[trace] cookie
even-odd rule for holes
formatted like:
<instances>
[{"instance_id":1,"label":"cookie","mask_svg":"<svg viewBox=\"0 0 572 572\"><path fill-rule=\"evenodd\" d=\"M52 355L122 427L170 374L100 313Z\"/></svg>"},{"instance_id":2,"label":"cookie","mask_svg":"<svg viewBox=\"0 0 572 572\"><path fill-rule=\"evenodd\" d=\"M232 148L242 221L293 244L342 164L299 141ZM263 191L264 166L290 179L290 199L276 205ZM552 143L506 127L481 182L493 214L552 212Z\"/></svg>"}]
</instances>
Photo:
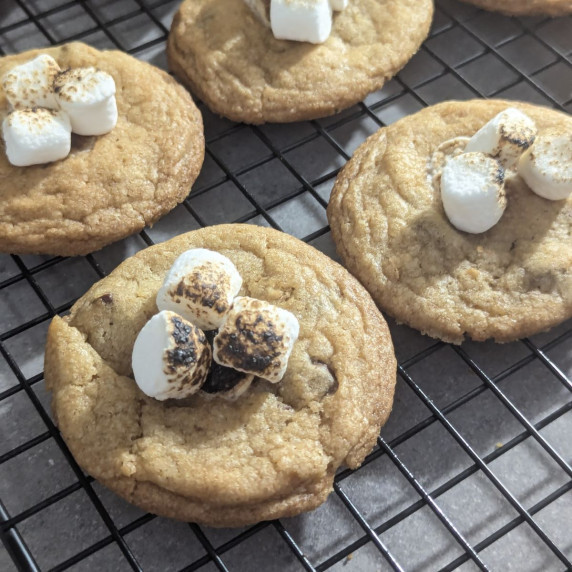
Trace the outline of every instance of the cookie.
<instances>
[{"instance_id":1,"label":"cookie","mask_svg":"<svg viewBox=\"0 0 572 572\"><path fill-rule=\"evenodd\" d=\"M496 11L512 16L521 16L540 15L559 16L572 13L572 0L461 0L464 2L469 3L487 10Z\"/></svg>"},{"instance_id":2,"label":"cookie","mask_svg":"<svg viewBox=\"0 0 572 572\"><path fill-rule=\"evenodd\" d=\"M380 88L386 80L395 75L415 53L429 32L433 11L432 0L352 0L344 11L335 14L331 35L325 43L318 45L274 39L272 34L242 0L185 0L173 20L167 47L169 67L185 84L215 112L236 121L258 124L266 122L286 122L312 119L333 114L362 100L367 94Z\"/></svg>"},{"instance_id":3,"label":"cookie","mask_svg":"<svg viewBox=\"0 0 572 572\"><path fill-rule=\"evenodd\" d=\"M423 110L377 132L359 148L337 178L328 208L328 216L337 249L347 267L369 291L380 307L396 319L431 336L459 344L466 336L479 341L493 338L498 341L507 342L545 330L572 316L572 198L562 201L549 201L534 194L519 176L506 179L507 208L498 224L483 234L466 234L455 229L445 215L438 186L430 179L431 156L444 141L461 136L471 136L498 113L509 107L517 107L535 121L540 133L548 128L564 124L572 133L572 117L546 108L498 100L476 101L446 102Z\"/></svg>"},{"instance_id":4,"label":"cookie","mask_svg":"<svg viewBox=\"0 0 572 572\"><path fill-rule=\"evenodd\" d=\"M139 252L90 289L73 307L68 318L55 317L49 328L45 361L45 380L52 393L52 406L60 430L78 464L102 483L137 506L163 516L215 526L235 526L296 514L319 506L331 491L335 472L340 465L356 468L371 449L391 409L397 367L387 326L367 292L345 269L303 242L275 230L247 225L223 225L195 231ZM230 258L244 278L241 294L265 300L293 312L300 322L300 336L295 344L283 380L275 385L256 378L250 389L233 402L199 393L184 401L158 401L143 395L132 378L131 353L135 338L148 319L158 311L154 299L172 262L185 250L200 247L213 249Z\"/></svg>"},{"instance_id":5,"label":"cookie","mask_svg":"<svg viewBox=\"0 0 572 572\"><path fill-rule=\"evenodd\" d=\"M66 158L56 162L25 167L14 167L7 159L3 139L0 144L0 251L14 253L39 253L57 255L76 255L89 253L152 224L186 197L201 167L204 155L204 139L201 115L186 91L164 72L118 51L99 51L78 42L53 48L45 48L0 58L0 77L12 68L45 53L55 58L61 68L94 66L109 73L114 79L117 90L116 97L119 114L117 125L106 135L87 137L72 135L72 150ZM5 95L0 87L0 120L8 113L8 103Z\"/></svg>"}]
</instances>

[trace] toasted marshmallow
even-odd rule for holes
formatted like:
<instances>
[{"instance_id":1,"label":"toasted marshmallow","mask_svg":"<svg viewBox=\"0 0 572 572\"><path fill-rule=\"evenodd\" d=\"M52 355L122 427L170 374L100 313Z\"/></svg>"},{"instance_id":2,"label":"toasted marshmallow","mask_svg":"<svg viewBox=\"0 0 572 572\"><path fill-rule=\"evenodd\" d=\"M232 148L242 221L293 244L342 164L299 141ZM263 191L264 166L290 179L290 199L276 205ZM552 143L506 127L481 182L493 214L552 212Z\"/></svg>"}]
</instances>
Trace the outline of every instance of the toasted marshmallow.
<instances>
[{"instance_id":1,"label":"toasted marshmallow","mask_svg":"<svg viewBox=\"0 0 572 572\"><path fill-rule=\"evenodd\" d=\"M207 379L201 388L201 392L203 392L205 397L219 397L230 401L234 401L248 390L254 378L254 375L241 372L231 368L225 367L215 362L213 362Z\"/></svg>"},{"instance_id":2,"label":"toasted marshmallow","mask_svg":"<svg viewBox=\"0 0 572 572\"><path fill-rule=\"evenodd\" d=\"M464 152L482 152L500 160L506 170L515 167L520 157L534 142L538 130L531 118L515 108L508 108L496 116L483 127L470 139Z\"/></svg>"},{"instance_id":3,"label":"toasted marshmallow","mask_svg":"<svg viewBox=\"0 0 572 572\"><path fill-rule=\"evenodd\" d=\"M332 7L329 0L272 0L270 8L270 19L273 35L278 39L292 40L317 44L325 42L331 33L332 23Z\"/></svg>"},{"instance_id":4,"label":"toasted marshmallow","mask_svg":"<svg viewBox=\"0 0 572 572\"><path fill-rule=\"evenodd\" d=\"M564 200L572 193L572 133L559 129L554 129L545 132L537 138L534 144L521 158L518 172L533 192L542 197L551 200Z\"/></svg>"},{"instance_id":5,"label":"toasted marshmallow","mask_svg":"<svg viewBox=\"0 0 572 572\"><path fill-rule=\"evenodd\" d=\"M271 27L270 22L270 10L271 0L243 0L247 5L264 25L269 28Z\"/></svg>"},{"instance_id":6,"label":"toasted marshmallow","mask_svg":"<svg viewBox=\"0 0 572 572\"><path fill-rule=\"evenodd\" d=\"M6 152L9 162L16 166L26 166L51 162L64 158L69 154L71 146L71 127L69 119L65 112L39 108L15 110L4 119L2 126L3 136L6 146Z\"/></svg>"},{"instance_id":7,"label":"toasted marshmallow","mask_svg":"<svg viewBox=\"0 0 572 572\"><path fill-rule=\"evenodd\" d=\"M2 77L2 87L8 100L14 109L19 109L39 107L57 110L59 107L53 89L53 83L55 78L60 71L60 67L52 57L46 54L42 54L30 61L13 68Z\"/></svg>"},{"instance_id":8,"label":"toasted marshmallow","mask_svg":"<svg viewBox=\"0 0 572 572\"><path fill-rule=\"evenodd\" d=\"M54 81L54 89L58 104L69 114L73 132L80 135L89 136L101 135L107 133L113 129L117 122L118 115L115 96L116 89L113 77L107 73L91 67L89 68L73 68L58 74Z\"/></svg>"},{"instance_id":9,"label":"toasted marshmallow","mask_svg":"<svg viewBox=\"0 0 572 572\"><path fill-rule=\"evenodd\" d=\"M451 223L459 230L471 233L482 233L494 226L500 219L506 207L506 198L504 190L504 170L499 161L479 152L472 152L449 158L445 164L441 177L441 195L445 212Z\"/></svg>"},{"instance_id":10,"label":"toasted marshmallow","mask_svg":"<svg viewBox=\"0 0 572 572\"><path fill-rule=\"evenodd\" d=\"M200 248L186 251L177 258L168 273L162 286L157 295L156 302L159 310L171 310L180 314L186 319L205 331L217 329L223 321L242 285L242 279L233 263L226 257L214 251Z\"/></svg>"},{"instance_id":11,"label":"toasted marshmallow","mask_svg":"<svg viewBox=\"0 0 572 572\"><path fill-rule=\"evenodd\" d=\"M213 359L221 365L258 376L274 383L280 382L285 372L291 352L299 333L299 324L297 319L291 312L257 299L246 297L237 297L213 341Z\"/></svg>"},{"instance_id":12,"label":"toasted marshmallow","mask_svg":"<svg viewBox=\"0 0 572 572\"><path fill-rule=\"evenodd\" d=\"M211 348L203 332L174 312L162 311L151 318L140 331L135 341L132 356L132 368L136 383L145 394L158 400L179 399L192 395L200 389L207 377L210 367L212 356Z\"/></svg>"}]
</instances>

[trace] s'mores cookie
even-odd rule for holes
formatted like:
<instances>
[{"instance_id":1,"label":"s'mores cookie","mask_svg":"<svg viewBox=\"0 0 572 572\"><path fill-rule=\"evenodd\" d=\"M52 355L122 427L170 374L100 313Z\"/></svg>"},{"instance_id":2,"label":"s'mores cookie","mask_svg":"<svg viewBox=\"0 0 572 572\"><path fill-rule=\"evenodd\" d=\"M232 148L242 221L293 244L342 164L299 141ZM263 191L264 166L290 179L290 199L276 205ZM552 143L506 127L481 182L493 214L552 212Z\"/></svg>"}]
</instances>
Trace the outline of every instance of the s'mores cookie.
<instances>
[{"instance_id":1,"label":"s'mores cookie","mask_svg":"<svg viewBox=\"0 0 572 572\"><path fill-rule=\"evenodd\" d=\"M167 47L169 66L186 86L215 112L236 121L249 123L286 122L317 118L333 114L360 101L368 94L382 87L385 81L394 76L415 53L428 34L433 12L433 2L429 0L240 0L185 0L173 20Z\"/></svg>"},{"instance_id":2,"label":"s'mores cookie","mask_svg":"<svg viewBox=\"0 0 572 572\"><path fill-rule=\"evenodd\" d=\"M504 343L543 331L572 317L572 117L553 110L528 104L496 100L448 102L430 107L372 134L338 175L327 211L335 244L346 266L365 286L381 308L400 322L448 342L461 343L465 337L479 341L491 338Z\"/></svg>"},{"instance_id":3,"label":"s'mores cookie","mask_svg":"<svg viewBox=\"0 0 572 572\"><path fill-rule=\"evenodd\" d=\"M572 13L572 0L461 0L461 1L472 4L487 10L496 11L512 16L528 16L537 15L560 16Z\"/></svg>"},{"instance_id":4,"label":"s'mores cookie","mask_svg":"<svg viewBox=\"0 0 572 572\"><path fill-rule=\"evenodd\" d=\"M75 255L89 253L152 224L186 197L201 167L204 155L204 139L201 115L186 91L164 72L118 51L98 51L79 42L0 58L0 121L3 127L0 148L0 251L14 253L37 253L59 255Z\"/></svg>"},{"instance_id":5,"label":"s'mores cookie","mask_svg":"<svg viewBox=\"0 0 572 572\"><path fill-rule=\"evenodd\" d=\"M396 363L387 325L367 292L345 269L305 243L278 231L249 225L222 225L191 232L135 254L93 287L72 308L69 317L55 317L48 332L44 378L52 394L52 406L59 429L78 463L99 481L134 504L159 515L216 526L237 526L296 514L320 506L332 490L334 476L340 465L357 468L372 448L392 408ZM205 317L182 302L173 310L162 309L174 301L160 292L181 284L179 295L209 309L214 291L233 300L216 311L218 330L203 332L195 322ZM237 273L243 279L238 292L232 283ZM213 285L214 265L220 278ZM197 263L210 272L197 273ZM183 278L181 267L186 265L189 271Z\"/></svg>"}]
</instances>

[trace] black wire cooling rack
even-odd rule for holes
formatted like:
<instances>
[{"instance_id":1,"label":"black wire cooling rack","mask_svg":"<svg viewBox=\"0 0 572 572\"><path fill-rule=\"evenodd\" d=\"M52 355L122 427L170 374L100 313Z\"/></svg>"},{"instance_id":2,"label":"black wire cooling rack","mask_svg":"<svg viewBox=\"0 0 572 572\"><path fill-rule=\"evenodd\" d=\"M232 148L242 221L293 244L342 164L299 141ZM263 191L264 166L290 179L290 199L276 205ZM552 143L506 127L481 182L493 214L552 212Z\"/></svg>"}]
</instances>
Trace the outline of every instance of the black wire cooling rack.
<instances>
[{"instance_id":1,"label":"black wire cooling rack","mask_svg":"<svg viewBox=\"0 0 572 572\"><path fill-rule=\"evenodd\" d=\"M399 76L361 103L332 118L290 125L244 126L216 117L203 106L208 151L204 168L189 198L152 228L94 254L71 259L4 255L0 257L0 535L0 570L265 570L369 571L390 570L572 570L572 322L549 332L508 345L464 343L461 347L448 346L390 322L399 363L395 411L360 470L339 472L329 501L313 513L236 530L219 530L157 518L126 504L81 471L67 449L52 420L42 374L44 336L51 316L66 313L79 295L133 252L185 231L221 222L247 222L275 227L299 237L336 258L324 212L336 174L358 145L376 129L440 100L497 97L524 100L572 111L572 19L511 19L450 0L440 0L429 39ZM164 68L164 44L178 1L108 0L1 0L0 5L0 55L77 39L100 48L118 48Z\"/></svg>"}]
</instances>

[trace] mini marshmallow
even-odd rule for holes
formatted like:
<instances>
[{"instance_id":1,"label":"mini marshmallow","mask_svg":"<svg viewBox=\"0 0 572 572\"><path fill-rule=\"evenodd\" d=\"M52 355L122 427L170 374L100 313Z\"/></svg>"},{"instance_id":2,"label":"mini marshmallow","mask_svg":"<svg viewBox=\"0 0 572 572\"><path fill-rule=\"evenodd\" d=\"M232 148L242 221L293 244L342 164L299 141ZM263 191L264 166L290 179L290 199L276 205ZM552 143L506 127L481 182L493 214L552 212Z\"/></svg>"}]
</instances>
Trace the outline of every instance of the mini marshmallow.
<instances>
[{"instance_id":1,"label":"mini marshmallow","mask_svg":"<svg viewBox=\"0 0 572 572\"><path fill-rule=\"evenodd\" d=\"M500 219L506 207L506 197L504 191L504 170L499 161L478 152L472 152L449 158L445 164L441 177L441 195L445 212L451 223L459 230L471 233L482 233L494 226Z\"/></svg>"},{"instance_id":2,"label":"mini marshmallow","mask_svg":"<svg viewBox=\"0 0 572 572\"><path fill-rule=\"evenodd\" d=\"M215 362L213 362L207 379L201 388L201 392L208 397L218 397L226 400L233 401L237 399L248 390L254 378L254 375L241 372L231 368L225 367Z\"/></svg>"},{"instance_id":3,"label":"mini marshmallow","mask_svg":"<svg viewBox=\"0 0 572 572\"><path fill-rule=\"evenodd\" d=\"M107 73L91 67L89 68L75 68L67 70L56 76L54 83L54 89L58 104L69 114L73 132L85 136L92 136L106 134L116 126L118 115L115 96L116 89L113 77Z\"/></svg>"},{"instance_id":4,"label":"mini marshmallow","mask_svg":"<svg viewBox=\"0 0 572 572\"><path fill-rule=\"evenodd\" d=\"M237 297L213 341L213 358L218 364L263 378L273 383L279 382L285 373L291 352L299 333L299 324L297 319L291 312L263 301L247 297Z\"/></svg>"},{"instance_id":5,"label":"mini marshmallow","mask_svg":"<svg viewBox=\"0 0 572 572\"><path fill-rule=\"evenodd\" d=\"M242 279L233 263L226 257L214 251L200 248L186 251L177 258L168 273L162 286L157 295L156 302L159 310L171 310L177 312L201 329L206 330L217 329L223 321L242 285Z\"/></svg>"},{"instance_id":6,"label":"mini marshmallow","mask_svg":"<svg viewBox=\"0 0 572 572\"><path fill-rule=\"evenodd\" d=\"M572 193L572 133L559 129L554 129L544 133L536 139L534 144L521 158L518 172L533 192L546 199L553 200L564 200Z\"/></svg>"},{"instance_id":7,"label":"mini marshmallow","mask_svg":"<svg viewBox=\"0 0 572 572\"><path fill-rule=\"evenodd\" d=\"M515 167L520 157L533 143L537 134L537 129L531 118L515 108L508 108L496 116L483 127L470 139L464 152L482 152L500 160L506 170Z\"/></svg>"},{"instance_id":8,"label":"mini marshmallow","mask_svg":"<svg viewBox=\"0 0 572 572\"><path fill-rule=\"evenodd\" d=\"M136 383L145 394L158 400L179 399L192 395L200 389L207 377L212 359L211 348L203 332L174 312L162 311L151 318L140 331L135 341L132 356L132 368Z\"/></svg>"},{"instance_id":9,"label":"mini marshmallow","mask_svg":"<svg viewBox=\"0 0 572 572\"><path fill-rule=\"evenodd\" d=\"M270 10L271 0L243 0L247 5L264 25L269 28L271 27L270 20Z\"/></svg>"},{"instance_id":10,"label":"mini marshmallow","mask_svg":"<svg viewBox=\"0 0 572 572\"><path fill-rule=\"evenodd\" d=\"M57 110L59 107L53 89L53 83L55 78L60 71L60 67L52 57L46 54L41 54L31 61L13 68L2 77L2 87L8 100L14 109L18 109L39 107Z\"/></svg>"},{"instance_id":11,"label":"mini marshmallow","mask_svg":"<svg viewBox=\"0 0 572 572\"><path fill-rule=\"evenodd\" d=\"M292 40L317 44L325 42L331 33L332 23L332 7L329 0L272 0L270 8L270 19L273 35L278 39Z\"/></svg>"},{"instance_id":12,"label":"mini marshmallow","mask_svg":"<svg viewBox=\"0 0 572 572\"><path fill-rule=\"evenodd\" d=\"M65 112L39 108L12 111L4 120L2 126L3 136L6 146L6 152L9 162L16 166L26 166L51 162L64 158L69 154L71 147L71 127L69 119Z\"/></svg>"}]
</instances>

